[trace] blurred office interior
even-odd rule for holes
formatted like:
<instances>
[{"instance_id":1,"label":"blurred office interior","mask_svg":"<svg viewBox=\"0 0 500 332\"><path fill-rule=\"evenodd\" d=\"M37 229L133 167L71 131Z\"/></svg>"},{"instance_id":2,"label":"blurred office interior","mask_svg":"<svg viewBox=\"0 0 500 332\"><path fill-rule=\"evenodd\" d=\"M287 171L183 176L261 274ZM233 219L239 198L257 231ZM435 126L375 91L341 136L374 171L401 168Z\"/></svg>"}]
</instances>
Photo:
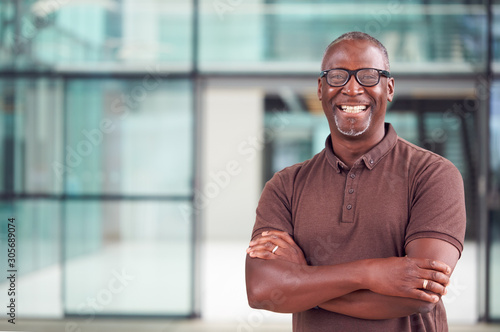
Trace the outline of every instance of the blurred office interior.
<instances>
[{"instance_id":1,"label":"blurred office interior","mask_svg":"<svg viewBox=\"0 0 500 332\"><path fill-rule=\"evenodd\" d=\"M467 224L466 246L445 301L451 325L470 325L500 321L500 0L354 0L347 1L249 0L1 0L0 5L0 194L0 271L7 271L7 218L17 219L17 320L64 320L66 332L74 319L89 328L100 319L175 319L233 323L241 331L277 323L289 324L290 316L252 310L247 306L244 279L244 260L261 189L275 171L309 158L322 149L329 129L315 92L324 48L342 33L354 30L366 32L381 40L388 49L396 90L395 99L389 106L387 117L401 137L446 157L462 172L466 192ZM7 303L7 281L0 283L0 303ZM9 326L3 317L0 326Z\"/></svg>"}]
</instances>

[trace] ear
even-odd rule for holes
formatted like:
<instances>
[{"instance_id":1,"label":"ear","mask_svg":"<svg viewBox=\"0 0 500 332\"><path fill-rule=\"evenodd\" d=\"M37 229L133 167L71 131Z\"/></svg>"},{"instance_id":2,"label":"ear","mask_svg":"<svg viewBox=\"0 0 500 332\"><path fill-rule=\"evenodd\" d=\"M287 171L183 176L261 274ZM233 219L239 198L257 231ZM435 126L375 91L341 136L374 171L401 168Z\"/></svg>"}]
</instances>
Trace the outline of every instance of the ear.
<instances>
[{"instance_id":1,"label":"ear","mask_svg":"<svg viewBox=\"0 0 500 332\"><path fill-rule=\"evenodd\" d=\"M394 94L394 78L390 77L392 78L388 78L387 89L387 100L390 102L392 102Z\"/></svg>"},{"instance_id":2,"label":"ear","mask_svg":"<svg viewBox=\"0 0 500 332\"><path fill-rule=\"evenodd\" d=\"M318 98L321 102L322 98L322 80L320 76L318 79L318 87L317 92Z\"/></svg>"}]
</instances>

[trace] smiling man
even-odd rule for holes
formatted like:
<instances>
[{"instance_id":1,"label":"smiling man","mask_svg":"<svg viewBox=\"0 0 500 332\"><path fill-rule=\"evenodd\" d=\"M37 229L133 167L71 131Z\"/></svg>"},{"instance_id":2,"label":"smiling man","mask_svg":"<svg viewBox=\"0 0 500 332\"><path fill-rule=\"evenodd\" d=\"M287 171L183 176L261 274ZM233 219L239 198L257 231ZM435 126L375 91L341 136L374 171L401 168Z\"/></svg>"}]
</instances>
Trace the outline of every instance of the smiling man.
<instances>
[{"instance_id":1,"label":"smiling man","mask_svg":"<svg viewBox=\"0 0 500 332\"><path fill-rule=\"evenodd\" d=\"M325 149L311 159L277 172L264 188L257 210L257 216L246 260L246 279L249 304L255 308L293 314L293 331L448 331L445 309L441 299L463 248L466 221L463 185L460 173L448 160L399 138L391 125L384 122L387 105L393 98L395 85L390 73L387 51L379 41L364 33L352 32L341 36L329 45L324 55L318 85L318 95L330 127L330 135L326 140Z\"/></svg>"}]
</instances>

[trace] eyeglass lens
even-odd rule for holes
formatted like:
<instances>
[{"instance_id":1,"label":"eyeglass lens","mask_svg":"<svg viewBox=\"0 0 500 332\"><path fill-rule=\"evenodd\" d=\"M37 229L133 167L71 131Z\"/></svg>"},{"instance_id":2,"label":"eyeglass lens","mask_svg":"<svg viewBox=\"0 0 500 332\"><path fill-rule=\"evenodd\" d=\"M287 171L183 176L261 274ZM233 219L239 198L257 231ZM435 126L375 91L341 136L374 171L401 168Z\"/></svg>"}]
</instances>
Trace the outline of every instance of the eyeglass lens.
<instances>
[{"instance_id":1,"label":"eyeglass lens","mask_svg":"<svg viewBox=\"0 0 500 332\"><path fill-rule=\"evenodd\" d=\"M379 72L374 69L364 69L357 71L356 76L357 80L361 85L368 86L372 86L376 85L379 81ZM334 86L343 86L348 81L350 77L349 73L345 70L341 69L336 69L328 72L327 75L328 83Z\"/></svg>"}]
</instances>

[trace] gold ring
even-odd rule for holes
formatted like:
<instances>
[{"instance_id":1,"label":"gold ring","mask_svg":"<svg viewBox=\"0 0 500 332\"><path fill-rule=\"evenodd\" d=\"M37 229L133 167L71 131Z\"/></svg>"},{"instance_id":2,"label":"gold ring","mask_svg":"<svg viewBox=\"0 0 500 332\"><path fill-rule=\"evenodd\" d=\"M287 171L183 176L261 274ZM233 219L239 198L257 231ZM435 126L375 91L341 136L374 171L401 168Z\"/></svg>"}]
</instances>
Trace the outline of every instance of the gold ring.
<instances>
[{"instance_id":1,"label":"gold ring","mask_svg":"<svg viewBox=\"0 0 500 332\"><path fill-rule=\"evenodd\" d=\"M428 280L424 279L423 284L423 289L427 289L426 288L428 284Z\"/></svg>"},{"instance_id":2,"label":"gold ring","mask_svg":"<svg viewBox=\"0 0 500 332\"><path fill-rule=\"evenodd\" d=\"M277 245L273 248L272 253L273 254L275 254L276 250L280 247Z\"/></svg>"}]
</instances>

